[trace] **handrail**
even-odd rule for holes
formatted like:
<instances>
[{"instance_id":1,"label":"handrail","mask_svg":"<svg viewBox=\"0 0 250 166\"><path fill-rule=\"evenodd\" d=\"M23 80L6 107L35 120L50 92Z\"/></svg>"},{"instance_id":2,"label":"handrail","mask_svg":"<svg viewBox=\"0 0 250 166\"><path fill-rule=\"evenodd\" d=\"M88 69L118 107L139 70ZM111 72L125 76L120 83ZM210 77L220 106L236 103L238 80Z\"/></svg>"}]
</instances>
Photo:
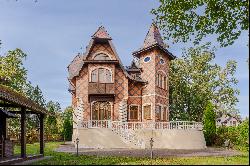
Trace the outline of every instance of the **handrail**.
<instances>
[{"instance_id":1,"label":"handrail","mask_svg":"<svg viewBox=\"0 0 250 166\"><path fill-rule=\"evenodd\" d=\"M90 120L88 121L84 121L80 122L79 127L82 128L113 128L116 126L121 126L126 129L130 129L134 130L141 129L155 129L159 130L166 129L179 129L183 130L190 129L195 129L202 130L202 126L203 127L201 122L185 121L179 121L161 122L125 122L106 120Z\"/></svg>"}]
</instances>

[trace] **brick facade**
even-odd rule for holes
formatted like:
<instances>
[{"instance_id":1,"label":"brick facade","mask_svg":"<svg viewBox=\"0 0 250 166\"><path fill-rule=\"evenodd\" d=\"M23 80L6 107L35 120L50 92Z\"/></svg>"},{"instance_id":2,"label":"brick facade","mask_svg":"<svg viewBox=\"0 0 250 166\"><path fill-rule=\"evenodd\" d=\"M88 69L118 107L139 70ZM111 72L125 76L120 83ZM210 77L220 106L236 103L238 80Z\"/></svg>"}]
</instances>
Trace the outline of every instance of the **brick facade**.
<instances>
[{"instance_id":1,"label":"brick facade","mask_svg":"<svg viewBox=\"0 0 250 166\"><path fill-rule=\"evenodd\" d=\"M83 120L93 120L93 109L100 111L94 116L98 115L99 120L104 120L102 116L106 117L105 110L103 113L103 110L111 109L111 115L110 119L115 121L121 119L119 112L121 103L125 101L127 104L127 121L156 121L156 107L160 109L161 116L159 121L168 121L169 113L168 105L169 101L168 83L169 67L170 60L173 59L171 54L164 48L162 48L162 42L157 27L153 24L150 28L143 46L145 46L138 51L132 54L139 59L138 63L125 68L119 58L112 43L111 39L104 28L105 27L100 27L97 32L93 35L85 54L77 57L72 61L68 68L70 74L69 78L70 84L70 91L72 95L72 106L76 107L81 99L84 106ZM98 81L102 77L112 78L107 82L96 82L90 86L92 82L91 77L98 77ZM166 88L159 87L159 85L157 73L162 76L161 80L166 82ZM143 109L149 109L150 106L151 112L151 118L145 119L143 115L149 112L145 113ZM94 105L96 102L105 103L103 102L110 103L111 107L107 107L107 105L95 107ZM107 60L96 60L95 57L101 55L109 59ZM92 73L100 68L98 75ZM151 58L147 63L145 60L146 56ZM137 112L130 112L130 108L135 110L139 109ZM106 75L102 73L103 70L107 70ZM156 33L156 37L154 37L154 33ZM160 64L160 61L165 62Z\"/></svg>"}]
</instances>

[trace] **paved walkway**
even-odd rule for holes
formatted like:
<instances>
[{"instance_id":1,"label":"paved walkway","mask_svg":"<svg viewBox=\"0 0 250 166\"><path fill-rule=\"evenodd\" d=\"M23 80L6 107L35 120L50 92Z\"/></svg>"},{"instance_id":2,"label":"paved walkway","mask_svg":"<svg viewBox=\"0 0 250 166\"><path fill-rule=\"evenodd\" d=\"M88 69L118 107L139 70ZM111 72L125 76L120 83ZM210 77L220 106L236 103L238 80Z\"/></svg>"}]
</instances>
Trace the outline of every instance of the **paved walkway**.
<instances>
[{"instance_id":1,"label":"paved walkway","mask_svg":"<svg viewBox=\"0 0 250 166\"><path fill-rule=\"evenodd\" d=\"M183 157L202 156L231 156L240 155L241 153L237 151L233 150L228 150L221 148L205 148L207 149L193 150L182 150L162 149L153 149L153 155L159 157ZM150 157L150 150L148 149L93 149L89 148L87 149L79 149L79 154L87 155L106 156L122 156L141 157ZM74 146L70 144L66 144L68 145L60 145L60 147L56 149L54 150L58 152L76 153L76 150Z\"/></svg>"},{"instance_id":2,"label":"paved walkway","mask_svg":"<svg viewBox=\"0 0 250 166\"><path fill-rule=\"evenodd\" d=\"M51 158L51 156L45 156L45 157L34 159L21 162L14 164L12 165L28 165L34 162L41 161L42 160Z\"/></svg>"}]
</instances>

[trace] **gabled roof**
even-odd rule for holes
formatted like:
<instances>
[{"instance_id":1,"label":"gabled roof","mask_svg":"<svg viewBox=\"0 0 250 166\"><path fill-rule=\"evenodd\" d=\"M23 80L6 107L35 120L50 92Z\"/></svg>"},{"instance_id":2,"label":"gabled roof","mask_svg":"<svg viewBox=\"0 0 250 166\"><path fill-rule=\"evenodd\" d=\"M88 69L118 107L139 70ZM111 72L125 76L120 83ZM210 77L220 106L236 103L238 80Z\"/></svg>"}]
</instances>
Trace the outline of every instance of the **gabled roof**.
<instances>
[{"instance_id":1,"label":"gabled roof","mask_svg":"<svg viewBox=\"0 0 250 166\"><path fill-rule=\"evenodd\" d=\"M94 38L103 39L107 39L111 40L112 39L107 32L103 26L100 26L96 32L90 37Z\"/></svg>"},{"instance_id":2,"label":"gabled roof","mask_svg":"<svg viewBox=\"0 0 250 166\"><path fill-rule=\"evenodd\" d=\"M143 43L142 47L132 53L133 55L137 55L142 52L144 51L152 48L158 46L158 47L169 55L171 59L175 59L175 56L166 49L167 45L164 42L162 38L159 30L155 23L152 23L148 32Z\"/></svg>"},{"instance_id":3,"label":"gabled roof","mask_svg":"<svg viewBox=\"0 0 250 166\"><path fill-rule=\"evenodd\" d=\"M69 75L69 77L67 78L71 79L75 76L78 75L82 65L84 64L84 61L83 61L86 57L86 56L78 54L73 60L68 67Z\"/></svg>"},{"instance_id":4,"label":"gabled roof","mask_svg":"<svg viewBox=\"0 0 250 166\"><path fill-rule=\"evenodd\" d=\"M126 66L126 70L129 71L140 71L140 68L139 68L134 60L133 59L130 66Z\"/></svg>"},{"instance_id":5,"label":"gabled roof","mask_svg":"<svg viewBox=\"0 0 250 166\"><path fill-rule=\"evenodd\" d=\"M227 121L229 121L233 118L240 122L242 121L238 118L234 116L228 115L222 115L221 117L216 119L216 121L218 121L222 123L227 123Z\"/></svg>"},{"instance_id":6,"label":"gabled roof","mask_svg":"<svg viewBox=\"0 0 250 166\"><path fill-rule=\"evenodd\" d=\"M92 36L92 38L86 48L86 52L82 55L77 55L68 67L69 75L68 79L69 79L70 82L74 77L79 75L79 73L82 68L84 64L84 60L86 59L95 43L96 42L100 41L100 38L102 42L107 42L110 46L113 52L119 63L119 65L124 73L126 77L127 77L132 80L134 80L136 81L132 76L128 74L123 65L120 59L112 42L112 38L109 36L107 32L103 26L102 26L98 28L98 30ZM73 90L71 86L69 90ZM137 80L140 82L141 82L141 80Z\"/></svg>"},{"instance_id":7,"label":"gabled roof","mask_svg":"<svg viewBox=\"0 0 250 166\"><path fill-rule=\"evenodd\" d=\"M22 94L14 90L9 87L0 84L0 100L7 103L18 106L19 107L24 107L35 112L43 114L50 114L47 110L39 105L33 101L26 97Z\"/></svg>"}]
</instances>

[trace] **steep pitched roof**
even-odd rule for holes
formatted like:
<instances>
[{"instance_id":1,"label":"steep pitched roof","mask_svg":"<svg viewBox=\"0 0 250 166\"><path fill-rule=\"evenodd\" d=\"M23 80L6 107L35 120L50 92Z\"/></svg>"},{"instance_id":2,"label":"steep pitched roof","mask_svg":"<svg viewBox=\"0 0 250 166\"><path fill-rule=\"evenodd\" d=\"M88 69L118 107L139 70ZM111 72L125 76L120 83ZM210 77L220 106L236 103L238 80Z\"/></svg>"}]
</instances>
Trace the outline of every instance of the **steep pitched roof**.
<instances>
[{"instance_id":1,"label":"steep pitched roof","mask_svg":"<svg viewBox=\"0 0 250 166\"><path fill-rule=\"evenodd\" d=\"M44 108L32 100L28 98L19 92L18 92L7 86L0 84L0 100L13 105L20 107L24 107L28 109L29 110L36 112L40 114L46 114L50 115L50 113Z\"/></svg>"},{"instance_id":2,"label":"steep pitched roof","mask_svg":"<svg viewBox=\"0 0 250 166\"><path fill-rule=\"evenodd\" d=\"M126 66L126 70L129 71L140 71L140 69L134 60L133 59L130 66Z\"/></svg>"},{"instance_id":3,"label":"steep pitched roof","mask_svg":"<svg viewBox=\"0 0 250 166\"><path fill-rule=\"evenodd\" d=\"M84 64L84 63L83 59L84 60L86 56L78 54L69 65L68 67L69 77L67 78L71 79L75 76L78 75L82 65Z\"/></svg>"},{"instance_id":4,"label":"steep pitched roof","mask_svg":"<svg viewBox=\"0 0 250 166\"><path fill-rule=\"evenodd\" d=\"M98 28L98 30L92 36L92 38L86 48L86 52L82 55L77 55L68 67L69 75L68 80L69 78L69 81L75 77L76 76L78 76L81 69L84 64L84 60L86 59L90 52L95 42L95 41L99 41L100 39L103 41L107 42L110 46L115 55L119 62L119 65L124 73L126 77L127 77L132 80L134 80L134 78L130 75L128 74L123 65L120 59L112 42L112 38L109 36L107 32L103 26L102 26ZM70 84L69 89L70 91L74 89L74 87L70 87L72 86ZM136 80L134 81L143 82L142 80L141 80Z\"/></svg>"},{"instance_id":5,"label":"steep pitched roof","mask_svg":"<svg viewBox=\"0 0 250 166\"><path fill-rule=\"evenodd\" d=\"M106 30L103 26L100 26L96 32L90 37L94 38L103 39L107 39L111 40L112 39L109 35Z\"/></svg>"},{"instance_id":6,"label":"steep pitched roof","mask_svg":"<svg viewBox=\"0 0 250 166\"><path fill-rule=\"evenodd\" d=\"M159 30L155 23L152 23L146 36L143 43L142 47L141 47L136 51L135 51L131 54L136 55L141 52L149 49L153 47L158 46L158 47L169 55L171 59L175 59L175 56L166 49L167 45L164 42L162 38Z\"/></svg>"},{"instance_id":7,"label":"steep pitched roof","mask_svg":"<svg viewBox=\"0 0 250 166\"><path fill-rule=\"evenodd\" d=\"M150 28L147 34L143 44L142 48L146 48L155 44L158 44L165 48L166 47L165 43L164 43L160 33L157 26L153 23L152 23Z\"/></svg>"}]
</instances>

